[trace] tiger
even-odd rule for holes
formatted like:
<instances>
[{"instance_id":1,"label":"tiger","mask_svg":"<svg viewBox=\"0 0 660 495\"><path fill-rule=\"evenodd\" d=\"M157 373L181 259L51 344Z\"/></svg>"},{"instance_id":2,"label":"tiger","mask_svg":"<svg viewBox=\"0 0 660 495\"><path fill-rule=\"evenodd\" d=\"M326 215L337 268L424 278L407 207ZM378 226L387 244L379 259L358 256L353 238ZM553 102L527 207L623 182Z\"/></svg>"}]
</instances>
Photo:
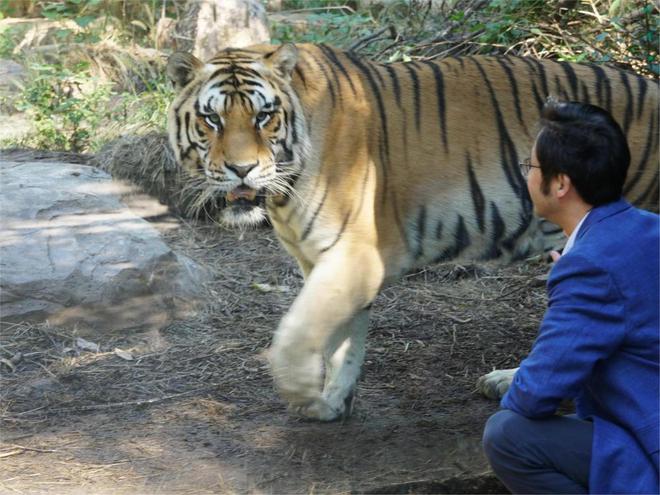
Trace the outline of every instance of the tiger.
<instances>
[{"instance_id":1,"label":"tiger","mask_svg":"<svg viewBox=\"0 0 660 495\"><path fill-rule=\"evenodd\" d=\"M283 44L224 49L205 62L179 51L169 57L166 72L176 88L167 119L169 140L181 168L202 179L225 201L221 219L228 225L242 228L268 219L284 249L297 260L305 283L276 329L267 353L274 386L292 413L311 420L330 421L349 417L354 406L357 382L364 357L371 304L383 286L424 265L456 259L512 261L544 253L563 236L559 229L535 217L519 164L529 153L546 97L597 104L609 111L622 126L633 152L624 195L636 205L658 211L658 83L615 68L509 56L473 56L383 64L322 44Z\"/></svg>"}]
</instances>

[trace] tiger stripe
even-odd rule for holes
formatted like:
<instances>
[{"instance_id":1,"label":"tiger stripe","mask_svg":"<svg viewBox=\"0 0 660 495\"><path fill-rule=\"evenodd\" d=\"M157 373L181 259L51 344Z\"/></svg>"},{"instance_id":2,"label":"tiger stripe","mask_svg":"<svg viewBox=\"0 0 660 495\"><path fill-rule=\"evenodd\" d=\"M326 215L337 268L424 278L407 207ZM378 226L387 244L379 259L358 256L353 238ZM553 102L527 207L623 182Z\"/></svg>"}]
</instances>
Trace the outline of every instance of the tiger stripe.
<instances>
[{"instance_id":1,"label":"tiger stripe","mask_svg":"<svg viewBox=\"0 0 660 495\"><path fill-rule=\"evenodd\" d=\"M336 54L333 50L328 47L324 45L320 45L320 47L327 58L341 73L345 78L349 84L349 85L354 96L356 95L356 90L354 85L348 72L338 58ZM335 78L337 81L337 85L339 85L339 80L335 73Z\"/></svg>"},{"instance_id":2,"label":"tiger stripe","mask_svg":"<svg viewBox=\"0 0 660 495\"><path fill-rule=\"evenodd\" d=\"M399 82L398 77L394 68L390 65L383 66L384 67L390 78L394 92L395 99L399 108L401 108L401 91Z\"/></svg>"},{"instance_id":3,"label":"tiger stripe","mask_svg":"<svg viewBox=\"0 0 660 495\"><path fill-rule=\"evenodd\" d=\"M404 66L407 71L411 81L412 85L412 91L414 103L414 112L415 128L419 133L421 124L421 111L420 88L419 77L418 79L417 71L410 63L406 63Z\"/></svg>"},{"instance_id":4,"label":"tiger stripe","mask_svg":"<svg viewBox=\"0 0 660 495\"><path fill-rule=\"evenodd\" d=\"M612 99L610 83L604 71L601 67L592 64L591 67L596 76L596 93L598 105L604 108L611 113L611 109Z\"/></svg>"},{"instance_id":5,"label":"tiger stripe","mask_svg":"<svg viewBox=\"0 0 660 495\"><path fill-rule=\"evenodd\" d=\"M646 165L649 159L652 149L657 149L658 145L658 131L657 126L658 122L658 118L652 118L648 130L645 143L641 157L640 157L637 169L632 178L629 177L624 187L624 194L629 194L641 179L646 169Z\"/></svg>"},{"instance_id":6,"label":"tiger stripe","mask_svg":"<svg viewBox=\"0 0 660 495\"><path fill-rule=\"evenodd\" d=\"M637 107L638 109L637 118L640 119L642 115L643 109L643 105L646 98L647 86L647 81L643 78L637 78L638 84L638 102Z\"/></svg>"},{"instance_id":7,"label":"tiger stripe","mask_svg":"<svg viewBox=\"0 0 660 495\"><path fill-rule=\"evenodd\" d=\"M508 59L498 58L496 60L505 73L511 86L514 102L516 114L519 123L526 129L523 119L521 105L519 92L517 83L512 70L507 63Z\"/></svg>"},{"instance_id":8,"label":"tiger stripe","mask_svg":"<svg viewBox=\"0 0 660 495\"><path fill-rule=\"evenodd\" d=\"M627 136L628 134L633 117L634 111L634 105L632 91L626 73L622 71L620 74L620 79L624 87L624 90L626 94L626 103L624 113L623 121L621 125L625 135Z\"/></svg>"},{"instance_id":9,"label":"tiger stripe","mask_svg":"<svg viewBox=\"0 0 660 495\"><path fill-rule=\"evenodd\" d=\"M444 91L444 81L441 69L440 69L439 65L431 62L425 62L427 66L432 69L435 85L435 92L437 103L437 109L441 132L441 139L446 153L448 148L446 118L446 105Z\"/></svg>"},{"instance_id":10,"label":"tiger stripe","mask_svg":"<svg viewBox=\"0 0 660 495\"><path fill-rule=\"evenodd\" d=\"M515 147L504 122L500 107L491 82L481 64L475 58L470 59L476 66L488 89L495 113L496 123L500 138L500 155L501 165L505 173L507 179L514 192L519 196L524 208L528 211L531 202L522 178L516 171L518 160L518 156Z\"/></svg>"},{"instance_id":11,"label":"tiger stripe","mask_svg":"<svg viewBox=\"0 0 660 495\"><path fill-rule=\"evenodd\" d=\"M485 228L484 224L485 210L485 199L477 178L468 152L466 155L466 166L468 174L471 196L473 201L476 219L479 230L483 233Z\"/></svg>"}]
</instances>

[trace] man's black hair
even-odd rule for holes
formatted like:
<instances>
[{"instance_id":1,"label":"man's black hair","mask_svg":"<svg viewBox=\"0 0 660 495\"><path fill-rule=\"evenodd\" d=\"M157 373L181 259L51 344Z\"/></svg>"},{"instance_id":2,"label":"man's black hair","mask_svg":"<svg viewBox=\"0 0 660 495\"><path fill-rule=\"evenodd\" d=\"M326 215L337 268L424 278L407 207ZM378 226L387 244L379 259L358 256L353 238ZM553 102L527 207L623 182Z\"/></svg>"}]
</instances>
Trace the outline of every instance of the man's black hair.
<instances>
[{"instance_id":1,"label":"man's black hair","mask_svg":"<svg viewBox=\"0 0 660 495\"><path fill-rule=\"evenodd\" d=\"M572 102L560 102L549 98L542 111L541 128L536 143L536 156L540 164L543 177L543 192L547 194L550 180L560 174L566 174L584 201L595 206L620 199L630 161L630 153L626 138L620 127L608 112L594 105Z\"/></svg>"}]
</instances>

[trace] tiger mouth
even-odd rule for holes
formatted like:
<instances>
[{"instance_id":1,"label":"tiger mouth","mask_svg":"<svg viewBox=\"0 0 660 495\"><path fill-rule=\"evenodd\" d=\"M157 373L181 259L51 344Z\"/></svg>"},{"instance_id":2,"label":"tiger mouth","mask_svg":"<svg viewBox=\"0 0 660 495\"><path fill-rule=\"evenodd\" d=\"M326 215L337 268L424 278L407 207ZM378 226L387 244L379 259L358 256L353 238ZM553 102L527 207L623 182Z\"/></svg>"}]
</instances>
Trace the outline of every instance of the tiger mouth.
<instances>
[{"instance_id":1,"label":"tiger mouth","mask_svg":"<svg viewBox=\"0 0 660 495\"><path fill-rule=\"evenodd\" d=\"M225 199L228 205L235 206L253 206L257 204L258 196L258 191L245 185L241 185L226 193Z\"/></svg>"},{"instance_id":2,"label":"tiger mouth","mask_svg":"<svg viewBox=\"0 0 660 495\"><path fill-rule=\"evenodd\" d=\"M226 193L225 196L225 207L222 214L222 221L226 226L242 228L256 226L262 224L266 218L266 212L264 207L265 197L262 190L258 190L245 185L241 185Z\"/></svg>"}]
</instances>

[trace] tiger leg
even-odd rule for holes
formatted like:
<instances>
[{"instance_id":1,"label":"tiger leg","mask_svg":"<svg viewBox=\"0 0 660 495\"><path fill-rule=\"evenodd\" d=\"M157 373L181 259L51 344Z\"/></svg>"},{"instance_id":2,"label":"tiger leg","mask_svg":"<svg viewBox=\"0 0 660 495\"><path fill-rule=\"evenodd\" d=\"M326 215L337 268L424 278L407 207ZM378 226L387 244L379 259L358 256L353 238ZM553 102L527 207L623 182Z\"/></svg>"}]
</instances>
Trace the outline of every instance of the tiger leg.
<instances>
[{"instance_id":1,"label":"tiger leg","mask_svg":"<svg viewBox=\"0 0 660 495\"><path fill-rule=\"evenodd\" d=\"M336 338L330 339L324 352L325 380L322 396L333 411L337 411L344 418L350 416L355 398L356 385L365 353L365 343L368 330L369 310L360 310L342 330L336 334ZM309 415L309 411L302 414Z\"/></svg>"},{"instance_id":2,"label":"tiger leg","mask_svg":"<svg viewBox=\"0 0 660 495\"><path fill-rule=\"evenodd\" d=\"M291 408L310 418L325 421L333 420L342 415L345 409L344 400L354 384L363 356L365 329L358 333L353 341L346 344L347 332L354 329L353 318L375 299L383 278L382 261L375 250L355 248L351 253L337 252L318 262L307 278L304 287L276 331L270 351L271 369L276 387L283 398L289 402ZM322 393L321 386L324 356L331 357L327 393ZM366 315L357 318L358 328L366 327ZM349 355L354 358L349 365Z\"/></svg>"}]
</instances>

